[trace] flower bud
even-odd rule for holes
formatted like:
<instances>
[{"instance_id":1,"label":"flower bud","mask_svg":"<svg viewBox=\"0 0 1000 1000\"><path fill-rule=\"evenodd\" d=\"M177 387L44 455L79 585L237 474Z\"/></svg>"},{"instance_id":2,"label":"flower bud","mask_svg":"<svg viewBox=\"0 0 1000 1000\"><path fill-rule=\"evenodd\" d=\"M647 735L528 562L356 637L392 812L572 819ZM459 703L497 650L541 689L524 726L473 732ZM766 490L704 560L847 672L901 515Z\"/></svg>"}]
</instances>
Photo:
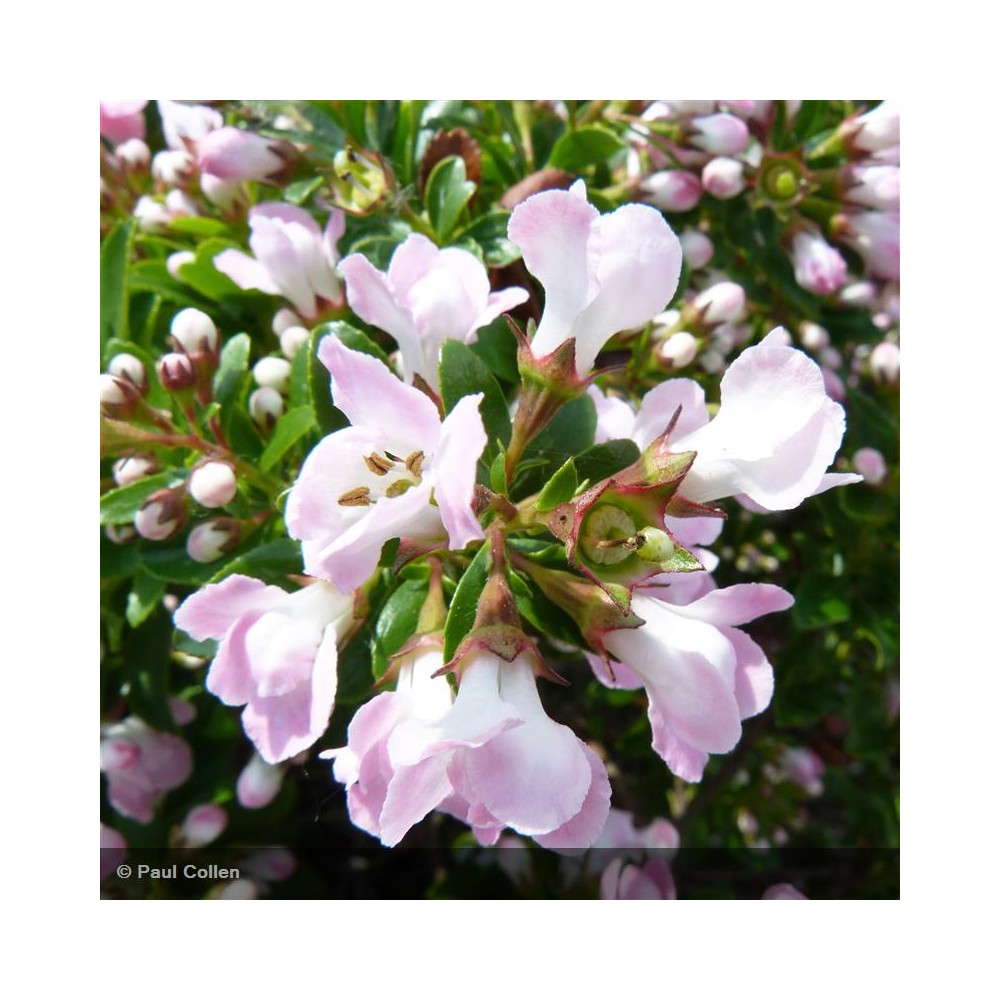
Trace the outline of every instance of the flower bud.
<instances>
[{"instance_id":1,"label":"flower bud","mask_svg":"<svg viewBox=\"0 0 1000 1000\"><path fill-rule=\"evenodd\" d=\"M222 807L213 803L209 803L192 809L185 818L179 832L178 840L182 846L193 848L205 846L215 840L223 831L228 823L228 815Z\"/></svg>"},{"instance_id":2,"label":"flower bud","mask_svg":"<svg viewBox=\"0 0 1000 1000\"><path fill-rule=\"evenodd\" d=\"M114 356L108 366L108 373L120 379L124 379L132 383L143 396L148 388L148 379L145 367L141 361L133 355L122 353Z\"/></svg>"},{"instance_id":3,"label":"flower bud","mask_svg":"<svg viewBox=\"0 0 1000 1000\"><path fill-rule=\"evenodd\" d=\"M268 805L276 796L280 790L285 771L283 767L267 764L256 752L237 778L236 791L237 800L244 809L260 809Z\"/></svg>"},{"instance_id":4,"label":"flower bud","mask_svg":"<svg viewBox=\"0 0 1000 1000\"><path fill-rule=\"evenodd\" d=\"M678 237L682 248L683 258L689 269L696 270L701 268L708 264L714 254L714 247L709 237L697 230L689 230Z\"/></svg>"},{"instance_id":5,"label":"flower bud","mask_svg":"<svg viewBox=\"0 0 1000 1000\"><path fill-rule=\"evenodd\" d=\"M165 199L165 205L172 219L179 217L191 217L199 215L198 206L186 192L175 189L168 192Z\"/></svg>"},{"instance_id":6,"label":"flower bud","mask_svg":"<svg viewBox=\"0 0 1000 1000\"><path fill-rule=\"evenodd\" d=\"M852 460L855 470L863 477L866 482L873 486L878 486L885 480L887 473L887 464L882 454L875 448L865 447L855 453Z\"/></svg>"},{"instance_id":7,"label":"flower bud","mask_svg":"<svg viewBox=\"0 0 1000 1000\"><path fill-rule=\"evenodd\" d=\"M838 295L838 299L843 305L858 306L870 305L877 297L877 290L873 282L861 281L852 283L842 288Z\"/></svg>"},{"instance_id":8,"label":"flower bud","mask_svg":"<svg viewBox=\"0 0 1000 1000\"><path fill-rule=\"evenodd\" d=\"M193 361L188 355L174 352L165 355L158 361L157 368L158 378L165 389L170 392L181 392L192 388L197 383L197 372Z\"/></svg>"},{"instance_id":9,"label":"flower bud","mask_svg":"<svg viewBox=\"0 0 1000 1000\"><path fill-rule=\"evenodd\" d=\"M179 530L185 519L183 501L175 490L163 489L152 494L146 501L134 517L135 528L142 537L154 541L161 541L171 537Z\"/></svg>"},{"instance_id":10,"label":"flower bud","mask_svg":"<svg viewBox=\"0 0 1000 1000\"><path fill-rule=\"evenodd\" d=\"M251 417L261 428L268 429L272 428L284 411L284 402L280 393L271 387L264 387L254 391L249 398L248 407Z\"/></svg>"},{"instance_id":11,"label":"flower bud","mask_svg":"<svg viewBox=\"0 0 1000 1000\"><path fill-rule=\"evenodd\" d=\"M119 487L127 486L155 472L157 468L157 463L151 456L139 455L130 455L117 460L112 467L113 478Z\"/></svg>"},{"instance_id":12,"label":"flower bud","mask_svg":"<svg viewBox=\"0 0 1000 1000\"><path fill-rule=\"evenodd\" d=\"M115 157L127 172L136 173L143 171L149 166L151 154L149 148L141 138L130 138L115 148Z\"/></svg>"},{"instance_id":13,"label":"flower bud","mask_svg":"<svg viewBox=\"0 0 1000 1000\"><path fill-rule=\"evenodd\" d=\"M152 172L154 179L168 187L175 187L187 183L194 177L196 170L196 162L190 154L183 150L168 149L157 153L152 161Z\"/></svg>"},{"instance_id":14,"label":"flower bud","mask_svg":"<svg viewBox=\"0 0 1000 1000\"><path fill-rule=\"evenodd\" d=\"M669 363L672 369L684 368L694 360L698 350L698 342L693 335L685 331L678 331L659 344L657 351L661 359Z\"/></svg>"},{"instance_id":15,"label":"flower bud","mask_svg":"<svg viewBox=\"0 0 1000 1000\"><path fill-rule=\"evenodd\" d=\"M898 382L900 367L900 350L898 345L890 341L883 341L872 350L869 361L872 372L878 380L890 383Z\"/></svg>"},{"instance_id":16,"label":"flower bud","mask_svg":"<svg viewBox=\"0 0 1000 1000\"><path fill-rule=\"evenodd\" d=\"M792 262L797 283L806 290L820 296L830 295L843 285L848 277L846 264L839 252L827 243L817 230L802 228L795 234L792 245Z\"/></svg>"},{"instance_id":17,"label":"flower bud","mask_svg":"<svg viewBox=\"0 0 1000 1000\"><path fill-rule=\"evenodd\" d=\"M333 202L336 206L353 215L366 215L376 210L391 194L393 183L393 174L387 163L376 153L349 147L334 155L332 187Z\"/></svg>"},{"instance_id":18,"label":"flower bud","mask_svg":"<svg viewBox=\"0 0 1000 1000\"><path fill-rule=\"evenodd\" d=\"M236 494L237 486L235 472L230 464L220 461L209 461L194 468L188 479L187 487L190 494L198 503L207 508L221 507L230 502Z\"/></svg>"},{"instance_id":19,"label":"flower bud","mask_svg":"<svg viewBox=\"0 0 1000 1000\"><path fill-rule=\"evenodd\" d=\"M271 388L282 394L286 391L291 372L291 364L286 358L266 357L256 363L253 369L253 379L262 388Z\"/></svg>"},{"instance_id":20,"label":"flower bud","mask_svg":"<svg viewBox=\"0 0 1000 1000\"><path fill-rule=\"evenodd\" d=\"M723 281L715 284L704 290L694 299L692 306L703 323L711 326L719 323L739 321L745 315L746 297L743 288L734 282Z\"/></svg>"},{"instance_id":21,"label":"flower bud","mask_svg":"<svg viewBox=\"0 0 1000 1000\"><path fill-rule=\"evenodd\" d=\"M283 170L286 165L283 143L231 126L225 126L208 133L198 144L198 164L203 173L225 181L239 182L247 180L264 181Z\"/></svg>"},{"instance_id":22,"label":"flower bud","mask_svg":"<svg viewBox=\"0 0 1000 1000\"><path fill-rule=\"evenodd\" d=\"M847 168L844 175L846 186L845 199L854 204L885 211L899 211L900 201L899 166L887 164L876 165L857 165Z\"/></svg>"},{"instance_id":23,"label":"flower bud","mask_svg":"<svg viewBox=\"0 0 1000 1000\"><path fill-rule=\"evenodd\" d=\"M847 120L840 125L840 134L845 137L852 150L856 152L875 152L899 145L900 134L899 110L894 102L886 101L866 113Z\"/></svg>"},{"instance_id":24,"label":"flower bud","mask_svg":"<svg viewBox=\"0 0 1000 1000\"><path fill-rule=\"evenodd\" d=\"M710 374L717 374L723 371L726 366L725 356L717 349L713 348L703 352L699 360L700 365L704 371Z\"/></svg>"},{"instance_id":25,"label":"flower bud","mask_svg":"<svg viewBox=\"0 0 1000 1000\"><path fill-rule=\"evenodd\" d=\"M708 116L695 118L691 121L692 130L691 143L711 154L719 156L733 156L743 151L749 142L749 132L745 123L734 115L720 113Z\"/></svg>"},{"instance_id":26,"label":"flower bud","mask_svg":"<svg viewBox=\"0 0 1000 1000\"><path fill-rule=\"evenodd\" d=\"M670 212L684 212L694 208L700 199L702 191L701 184L695 174L686 171L674 170L666 170L652 174L643 181L641 190L643 199L663 211Z\"/></svg>"},{"instance_id":27,"label":"flower bud","mask_svg":"<svg viewBox=\"0 0 1000 1000\"><path fill-rule=\"evenodd\" d=\"M743 164L736 160L724 157L716 157L703 167L701 180L705 190L715 197L721 199L730 199L739 195L745 189L745 183L743 175Z\"/></svg>"},{"instance_id":28,"label":"flower bud","mask_svg":"<svg viewBox=\"0 0 1000 1000\"><path fill-rule=\"evenodd\" d=\"M105 536L114 544L118 545L127 544L133 541L139 536L132 525L107 525L105 528Z\"/></svg>"},{"instance_id":29,"label":"flower bud","mask_svg":"<svg viewBox=\"0 0 1000 1000\"><path fill-rule=\"evenodd\" d=\"M297 325L285 328L280 335L280 344L282 352L287 359L293 360L302 346L309 340L310 334L306 328Z\"/></svg>"},{"instance_id":30,"label":"flower bud","mask_svg":"<svg viewBox=\"0 0 1000 1000\"><path fill-rule=\"evenodd\" d=\"M276 336L280 336L287 328L301 325L301 318L293 310L286 308L282 308L277 311L273 317L271 327Z\"/></svg>"},{"instance_id":31,"label":"flower bud","mask_svg":"<svg viewBox=\"0 0 1000 1000\"><path fill-rule=\"evenodd\" d=\"M135 387L129 380L120 378L108 373L100 375L101 383L101 413L105 416L117 419L126 419L132 415L140 399L140 395Z\"/></svg>"},{"instance_id":32,"label":"flower bud","mask_svg":"<svg viewBox=\"0 0 1000 1000\"><path fill-rule=\"evenodd\" d=\"M799 327L800 339L803 347L811 351L818 351L827 347L830 342L829 333L825 328L811 321L804 321Z\"/></svg>"},{"instance_id":33,"label":"flower bud","mask_svg":"<svg viewBox=\"0 0 1000 1000\"><path fill-rule=\"evenodd\" d=\"M191 356L203 350L213 352L218 348L219 334L214 322L207 314L196 308L186 308L177 314L171 323L170 332L182 351Z\"/></svg>"},{"instance_id":34,"label":"flower bud","mask_svg":"<svg viewBox=\"0 0 1000 1000\"><path fill-rule=\"evenodd\" d=\"M132 214L136 219L140 229L145 232L154 232L165 228L173 218L170 211L161 203L149 196L143 196L138 199Z\"/></svg>"},{"instance_id":35,"label":"flower bud","mask_svg":"<svg viewBox=\"0 0 1000 1000\"><path fill-rule=\"evenodd\" d=\"M196 716L197 712L193 704L180 698L170 698L168 701L168 707L172 717L176 725L181 726L189 724Z\"/></svg>"},{"instance_id":36,"label":"flower bud","mask_svg":"<svg viewBox=\"0 0 1000 1000\"><path fill-rule=\"evenodd\" d=\"M201 174L201 189L210 202L225 212L232 212L249 205L249 199L242 182L235 180L229 180L220 178L211 174Z\"/></svg>"},{"instance_id":37,"label":"flower bud","mask_svg":"<svg viewBox=\"0 0 1000 1000\"><path fill-rule=\"evenodd\" d=\"M167 257L166 266L168 272L175 280L184 281L180 273L180 268L188 264L196 262L196 255L190 251L179 251Z\"/></svg>"},{"instance_id":38,"label":"flower bud","mask_svg":"<svg viewBox=\"0 0 1000 1000\"><path fill-rule=\"evenodd\" d=\"M832 347L826 347L820 351L819 359L822 365L830 369L839 369L843 364L843 358L839 351Z\"/></svg>"}]
</instances>

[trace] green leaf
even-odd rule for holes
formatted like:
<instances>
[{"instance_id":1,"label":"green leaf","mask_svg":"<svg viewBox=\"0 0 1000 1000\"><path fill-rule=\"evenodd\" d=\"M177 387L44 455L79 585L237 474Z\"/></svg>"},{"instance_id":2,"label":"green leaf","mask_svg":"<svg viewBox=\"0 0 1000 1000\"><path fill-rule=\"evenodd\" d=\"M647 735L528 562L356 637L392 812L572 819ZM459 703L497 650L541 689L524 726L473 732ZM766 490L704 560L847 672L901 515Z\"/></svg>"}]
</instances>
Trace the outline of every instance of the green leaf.
<instances>
[{"instance_id":1,"label":"green leaf","mask_svg":"<svg viewBox=\"0 0 1000 1000\"><path fill-rule=\"evenodd\" d=\"M588 480L593 484L609 477L631 465L640 458L640 450L633 440L625 439L617 439L593 446L577 456L574 462L580 481Z\"/></svg>"},{"instance_id":2,"label":"green leaf","mask_svg":"<svg viewBox=\"0 0 1000 1000\"><path fill-rule=\"evenodd\" d=\"M211 582L218 582L235 573L259 577L269 576L273 578L302 572L302 557L299 543L289 538L283 538L262 545L243 554L231 561L213 576Z\"/></svg>"},{"instance_id":3,"label":"green leaf","mask_svg":"<svg viewBox=\"0 0 1000 1000\"><path fill-rule=\"evenodd\" d=\"M167 270L163 260L144 260L134 264L127 270L127 285L130 292L152 292L173 303L187 307L204 308L207 304L202 297L194 295L186 285L177 281Z\"/></svg>"},{"instance_id":4,"label":"green leaf","mask_svg":"<svg viewBox=\"0 0 1000 1000\"><path fill-rule=\"evenodd\" d=\"M493 268L505 267L521 258L520 248L506 237L510 213L505 211L494 211L480 217L459 232L455 240L472 240L481 247L484 263Z\"/></svg>"},{"instance_id":5,"label":"green leaf","mask_svg":"<svg viewBox=\"0 0 1000 1000\"><path fill-rule=\"evenodd\" d=\"M505 319L502 315L478 331L476 340L468 346L486 365L489 370L496 378L501 379L513 385L519 384L520 380L517 364L517 342Z\"/></svg>"},{"instance_id":6,"label":"green leaf","mask_svg":"<svg viewBox=\"0 0 1000 1000\"><path fill-rule=\"evenodd\" d=\"M850 608L844 597L845 583L822 575L808 575L796 587L792 588L795 595L795 603L791 610L793 620L797 628L801 630L815 629L850 620Z\"/></svg>"},{"instance_id":7,"label":"green leaf","mask_svg":"<svg viewBox=\"0 0 1000 1000\"><path fill-rule=\"evenodd\" d=\"M251 342L247 333L240 333L228 339L220 352L219 366L213 377L213 398L224 407L230 406L238 399L245 377L249 370L249 361Z\"/></svg>"},{"instance_id":8,"label":"green leaf","mask_svg":"<svg viewBox=\"0 0 1000 1000\"><path fill-rule=\"evenodd\" d=\"M525 450L525 456L519 464L511 490L511 498L515 501L540 490L557 469L568 460L583 452L592 445L596 427L596 410L590 396L583 395L565 405Z\"/></svg>"},{"instance_id":9,"label":"green leaf","mask_svg":"<svg viewBox=\"0 0 1000 1000\"><path fill-rule=\"evenodd\" d=\"M283 200L300 206L317 190L323 185L323 176L313 176L294 181L283 189Z\"/></svg>"},{"instance_id":10,"label":"green leaf","mask_svg":"<svg viewBox=\"0 0 1000 1000\"><path fill-rule=\"evenodd\" d=\"M147 400L151 405L162 408L169 408L170 397L159 381L156 371L156 365L149 353L136 343L112 338L105 345L103 364L105 369L113 356L119 353L128 353L139 359L145 368L149 390Z\"/></svg>"},{"instance_id":11,"label":"green leaf","mask_svg":"<svg viewBox=\"0 0 1000 1000\"><path fill-rule=\"evenodd\" d=\"M460 399L481 392L484 396L479 408L490 444L500 438L505 444L510 441L511 425L506 399L498 383L484 362L467 346L455 340L446 340L442 346L440 367L441 393L446 412L451 412Z\"/></svg>"},{"instance_id":12,"label":"green leaf","mask_svg":"<svg viewBox=\"0 0 1000 1000\"><path fill-rule=\"evenodd\" d=\"M444 630L444 649L443 654L445 662L449 661L454 654L458 646L470 631L475 619L479 598L485 586L488 577L490 558L489 545L483 545L460 579L450 606Z\"/></svg>"},{"instance_id":13,"label":"green leaf","mask_svg":"<svg viewBox=\"0 0 1000 1000\"><path fill-rule=\"evenodd\" d=\"M199 293L214 302L229 296L249 295L227 276L218 271L214 263L214 258L224 250L234 248L232 241L212 238L202 243L196 248L194 261L181 265L178 271L180 277Z\"/></svg>"},{"instance_id":14,"label":"green leaf","mask_svg":"<svg viewBox=\"0 0 1000 1000\"><path fill-rule=\"evenodd\" d=\"M414 635L421 609L427 595L427 582L420 580L407 580L386 600L375 625L375 640L372 647L372 668L375 679L379 680L388 668L390 658Z\"/></svg>"},{"instance_id":15,"label":"green leaf","mask_svg":"<svg viewBox=\"0 0 1000 1000\"><path fill-rule=\"evenodd\" d=\"M170 661L171 639L173 630L171 617L160 603L138 628L124 630L123 649L125 661L125 676L128 687L128 702L132 711L158 730L173 730L175 726L168 704L169 692L168 680Z\"/></svg>"},{"instance_id":16,"label":"green leaf","mask_svg":"<svg viewBox=\"0 0 1000 1000\"><path fill-rule=\"evenodd\" d=\"M126 486L109 491L101 497L100 508L100 525L129 523L149 496L157 490L174 486L185 480L187 474L174 470L169 470L139 480Z\"/></svg>"},{"instance_id":17,"label":"green leaf","mask_svg":"<svg viewBox=\"0 0 1000 1000\"><path fill-rule=\"evenodd\" d=\"M201 216L183 216L172 219L169 225L169 231L204 238L210 238L232 233L232 228L225 222L214 218Z\"/></svg>"},{"instance_id":18,"label":"green leaf","mask_svg":"<svg viewBox=\"0 0 1000 1000\"><path fill-rule=\"evenodd\" d=\"M489 472L489 481L490 489L496 493L505 494L508 486L506 475L506 455L504 449L499 449L498 453L491 464Z\"/></svg>"},{"instance_id":19,"label":"green leaf","mask_svg":"<svg viewBox=\"0 0 1000 1000\"><path fill-rule=\"evenodd\" d=\"M436 164L427 181L424 198L431 224L441 245L447 242L464 209L476 191L476 184L467 180L464 161L459 157L448 157Z\"/></svg>"},{"instance_id":20,"label":"green leaf","mask_svg":"<svg viewBox=\"0 0 1000 1000\"><path fill-rule=\"evenodd\" d=\"M511 571L507 574L515 600L519 614L544 636L585 648L586 644L577 626L569 616L550 600L530 581Z\"/></svg>"},{"instance_id":21,"label":"green leaf","mask_svg":"<svg viewBox=\"0 0 1000 1000\"><path fill-rule=\"evenodd\" d=\"M573 458L569 459L559 469L542 490L536 504L537 510L544 513L569 500L576 490L578 483L577 473Z\"/></svg>"},{"instance_id":22,"label":"green leaf","mask_svg":"<svg viewBox=\"0 0 1000 1000\"><path fill-rule=\"evenodd\" d=\"M288 411L277 421L269 442L260 458L259 463L261 471L266 472L273 468L302 437L315 427L315 415L312 407L307 405Z\"/></svg>"},{"instance_id":23,"label":"green leaf","mask_svg":"<svg viewBox=\"0 0 1000 1000\"><path fill-rule=\"evenodd\" d=\"M587 126L565 134L556 141L547 165L573 173L595 164L608 162L625 150L626 146L617 135L607 129L596 126Z\"/></svg>"},{"instance_id":24,"label":"green leaf","mask_svg":"<svg viewBox=\"0 0 1000 1000\"><path fill-rule=\"evenodd\" d=\"M131 591L127 598L125 615L128 622L135 629L143 623L156 608L164 595L165 585L163 581L152 576L140 569L134 578Z\"/></svg>"},{"instance_id":25,"label":"green leaf","mask_svg":"<svg viewBox=\"0 0 1000 1000\"><path fill-rule=\"evenodd\" d=\"M289 407L294 409L300 406L311 406L308 380L310 360L309 362L308 340L299 349L292 360L288 389L288 399Z\"/></svg>"},{"instance_id":26,"label":"green leaf","mask_svg":"<svg viewBox=\"0 0 1000 1000\"><path fill-rule=\"evenodd\" d=\"M157 545L141 549L140 558L142 569L149 575L167 583L176 583L191 586L199 586L207 582L215 572L212 564L202 564L191 559L184 548L174 548Z\"/></svg>"},{"instance_id":27,"label":"green leaf","mask_svg":"<svg viewBox=\"0 0 1000 1000\"><path fill-rule=\"evenodd\" d=\"M128 291L126 283L126 273L132 245L134 226L131 220L123 220L116 224L102 244L100 259L100 325L102 352L105 344L111 337L128 339Z\"/></svg>"},{"instance_id":28,"label":"green leaf","mask_svg":"<svg viewBox=\"0 0 1000 1000\"><path fill-rule=\"evenodd\" d=\"M102 581L119 579L130 576L135 572L139 564L139 554L137 546L131 543L117 544L108 539L104 532L101 532L100 549L100 575Z\"/></svg>"}]
</instances>

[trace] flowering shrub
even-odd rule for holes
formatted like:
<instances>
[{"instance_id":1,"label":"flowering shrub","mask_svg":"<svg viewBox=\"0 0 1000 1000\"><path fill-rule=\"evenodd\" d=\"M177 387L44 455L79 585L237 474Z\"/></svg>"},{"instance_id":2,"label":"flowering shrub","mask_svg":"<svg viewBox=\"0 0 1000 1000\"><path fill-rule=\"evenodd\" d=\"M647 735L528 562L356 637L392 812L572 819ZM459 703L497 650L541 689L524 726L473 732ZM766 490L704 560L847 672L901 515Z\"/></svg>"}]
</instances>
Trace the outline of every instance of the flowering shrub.
<instances>
[{"instance_id":1,"label":"flowering shrub","mask_svg":"<svg viewBox=\"0 0 1000 1000\"><path fill-rule=\"evenodd\" d=\"M866 102L115 102L101 104L102 728L102 891L147 896L150 883L114 873L122 855L167 871L174 853L212 852L247 871L242 886L210 863L171 893L233 898L273 895L576 895L672 899L686 892L684 861L700 848L730 848L724 893L770 898L895 894L896 888L899 277L899 121L891 105ZM846 883L843 864L788 870L800 849L860 851ZM393 852L379 851L359 883L351 858L379 845L415 854L404 879L387 881Z\"/></svg>"}]
</instances>

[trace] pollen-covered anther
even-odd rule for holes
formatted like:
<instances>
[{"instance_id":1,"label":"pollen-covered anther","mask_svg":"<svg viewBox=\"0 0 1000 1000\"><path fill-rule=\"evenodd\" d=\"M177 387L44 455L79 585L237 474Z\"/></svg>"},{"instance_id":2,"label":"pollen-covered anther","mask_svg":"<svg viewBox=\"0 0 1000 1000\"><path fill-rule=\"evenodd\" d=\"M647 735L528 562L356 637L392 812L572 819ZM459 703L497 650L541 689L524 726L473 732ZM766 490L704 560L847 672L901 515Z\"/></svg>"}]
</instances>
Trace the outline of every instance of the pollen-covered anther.
<instances>
[{"instance_id":1,"label":"pollen-covered anther","mask_svg":"<svg viewBox=\"0 0 1000 1000\"><path fill-rule=\"evenodd\" d=\"M365 464L371 472L378 476L384 476L391 470L394 463L393 460L373 452L364 458Z\"/></svg>"},{"instance_id":2,"label":"pollen-covered anther","mask_svg":"<svg viewBox=\"0 0 1000 1000\"><path fill-rule=\"evenodd\" d=\"M419 481L421 474L423 461L425 456L423 451L416 451L407 456L405 461L405 465L408 471Z\"/></svg>"},{"instance_id":3,"label":"pollen-covered anther","mask_svg":"<svg viewBox=\"0 0 1000 1000\"><path fill-rule=\"evenodd\" d=\"M339 497L338 504L344 506L369 506L372 502L370 495L370 489L367 487L358 487L347 491Z\"/></svg>"}]
</instances>

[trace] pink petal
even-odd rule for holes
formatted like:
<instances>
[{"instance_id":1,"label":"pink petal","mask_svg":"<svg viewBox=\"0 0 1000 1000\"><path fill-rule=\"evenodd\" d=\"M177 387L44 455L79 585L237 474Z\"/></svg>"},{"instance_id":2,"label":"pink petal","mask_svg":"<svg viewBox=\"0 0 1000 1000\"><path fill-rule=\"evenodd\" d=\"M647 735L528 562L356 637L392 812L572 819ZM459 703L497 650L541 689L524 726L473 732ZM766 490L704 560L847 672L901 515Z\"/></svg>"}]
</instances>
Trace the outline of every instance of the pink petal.
<instances>
[{"instance_id":1,"label":"pink petal","mask_svg":"<svg viewBox=\"0 0 1000 1000\"><path fill-rule=\"evenodd\" d=\"M214 257L213 262L217 270L231 279L236 285L246 290L253 289L275 295L281 294L280 290L268 271L261 263L243 252L233 249L226 249Z\"/></svg>"},{"instance_id":2,"label":"pink petal","mask_svg":"<svg viewBox=\"0 0 1000 1000\"><path fill-rule=\"evenodd\" d=\"M686 606L684 614L712 624L733 626L747 623L767 614L786 610L794 604L794 597L782 588L771 584L738 584L727 588L714 590Z\"/></svg>"},{"instance_id":3,"label":"pink petal","mask_svg":"<svg viewBox=\"0 0 1000 1000\"><path fill-rule=\"evenodd\" d=\"M703 389L693 379L673 378L651 389L643 398L636 416L631 436L642 450L664 433L679 407L680 414L671 436L671 442L679 439L707 424L709 419Z\"/></svg>"},{"instance_id":4,"label":"pink petal","mask_svg":"<svg viewBox=\"0 0 1000 1000\"><path fill-rule=\"evenodd\" d=\"M692 746L679 738L651 700L649 705L648 714L653 735L652 747L665 762L673 773L687 782L700 782L709 758L709 754Z\"/></svg>"},{"instance_id":5,"label":"pink petal","mask_svg":"<svg viewBox=\"0 0 1000 1000\"><path fill-rule=\"evenodd\" d=\"M772 666L759 646L743 632L735 628L724 628L723 632L732 644L737 656L735 683L735 693L742 720L758 715L767 708L772 699L774 687L774 674Z\"/></svg>"},{"instance_id":6,"label":"pink petal","mask_svg":"<svg viewBox=\"0 0 1000 1000\"><path fill-rule=\"evenodd\" d=\"M610 804L611 790L605 766L595 752L588 746L581 744L591 768L591 783L579 813L566 823L550 833L536 835L535 840L543 846L552 849L584 849L591 846L602 832L607 821Z\"/></svg>"},{"instance_id":7,"label":"pink petal","mask_svg":"<svg viewBox=\"0 0 1000 1000\"><path fill-rule=\"evenodd\" d=\"M487 437L479 411L479 406L483 398L482 393L462 398L442 423L440 441L434 461L434 490L442 521L448 534L450 549L461 549L475 540L484 538L484 532L473 510L473 504L478 460L487 444Z\"/></svg>"},{"instance_id":8,"label":"pink petal","mask_svg":"<svg viewBox=\"0 0 1000 1000\"><path fill-rule=\"evenodd\" d=\"M257 260L264 266L283 296L288 299L301 315L310 317L316 314L316 298L313 288L303 267L299 252L289 227L284 226L273 210L253 215L256 210L251 210L251 228L250 245ZM318 228L310 216L313 227Z\"/></svg>"},{"instance_id":9,"label":"pink petal","mask_svg":"<svg viewBox=\"0 0 1000 1000\"><path fill-rule=\"evenodd\" d=\"M304 683L287 694L276 697L251 697L242 715L244 729L263 759L270 764L277 764L308 748L323 735L325 724L317 731L313 724L312 697L310 685Z\"/></svg>"},{"instance_id":10,"label":"pink petal","mask_svg":"<svg viewBox=\"0 0 1000 1000\"><path fill-rule=\"evenodd\" d=\"M435 756L422 761L413 766L401 768L395 772L390 782L379 822L381 842L390 848L399 843L411 827L420 821L453 791L447 772L449 754Z\"/></svg>"},{"instance_id":11,"label":"pink petal","mask_svg":"<svg viewBox=\"0 0 1000 1000\"><path fill-rule=\"evenodd\" d=\"M213 131L198 143L198 163L201 170L225 180L264 180L284 166L285 160L273 150L274 141L242 129L227 126Z\"/></svg>"}]
</instances>

